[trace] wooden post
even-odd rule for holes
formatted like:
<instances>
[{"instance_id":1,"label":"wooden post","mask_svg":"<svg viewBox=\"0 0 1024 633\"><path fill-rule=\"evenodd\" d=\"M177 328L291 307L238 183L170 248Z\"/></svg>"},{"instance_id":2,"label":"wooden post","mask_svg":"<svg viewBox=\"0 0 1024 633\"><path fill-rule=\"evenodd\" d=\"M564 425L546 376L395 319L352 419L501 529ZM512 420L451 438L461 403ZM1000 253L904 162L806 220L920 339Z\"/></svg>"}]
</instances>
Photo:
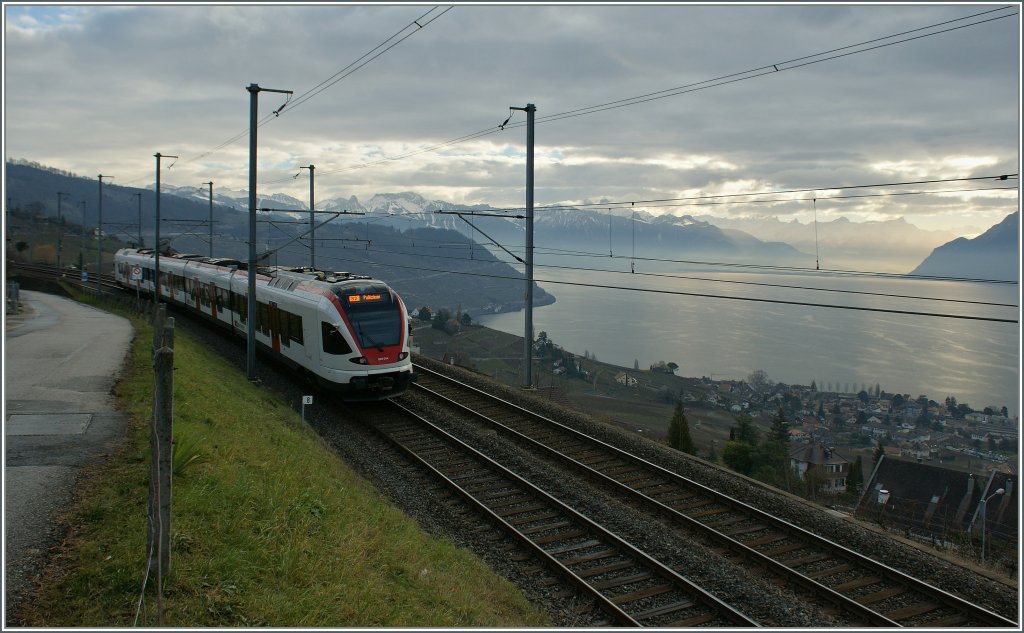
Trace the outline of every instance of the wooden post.
<instances>
[{"instance_id":1,"label":"wooden post","mask_svg":"<svg viewBox=\"0 0 1024 633\"><path fill-rule=\"evenodd\" d=\"M148 553L150 568L156 567L158 621L162 626L162 582L170 567L170 552L172 453L174 326L174 318L162 322L167 310L162 303L157 314L160 323L154 329L154 364L155 378L153 416L150 441L151 449L151 476L150 480Z\"/></svg>"}]
</instances>

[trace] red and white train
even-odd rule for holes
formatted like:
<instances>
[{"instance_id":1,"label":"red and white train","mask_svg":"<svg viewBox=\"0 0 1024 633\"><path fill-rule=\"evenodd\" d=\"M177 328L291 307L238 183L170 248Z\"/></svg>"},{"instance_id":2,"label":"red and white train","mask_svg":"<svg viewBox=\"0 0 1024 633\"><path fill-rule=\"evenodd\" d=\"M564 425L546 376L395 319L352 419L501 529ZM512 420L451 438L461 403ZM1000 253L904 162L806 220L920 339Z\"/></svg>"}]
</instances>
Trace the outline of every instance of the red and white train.
<instances>
[{"instance_id":1,"label":"red and white train","mask_svg":"<svg viewBox=\"0 0 1024 633\"><path fill-rule=\"evenodd\" d=\"M400 395L414 379L410 352L410 328L407 310L399 295L383 281L344 272L328 272L296 267L258 267L256 278L256 345L307 376L351 400L377 400ZM245 264L237 260L180 254L160 255L159 295L163 300L192 310L245 338L248 330L248 275ZM151 294L155 293L155 254L152 249L120 249L115 256L115 274L119 286Z\"/></svg>"}]
</instances>

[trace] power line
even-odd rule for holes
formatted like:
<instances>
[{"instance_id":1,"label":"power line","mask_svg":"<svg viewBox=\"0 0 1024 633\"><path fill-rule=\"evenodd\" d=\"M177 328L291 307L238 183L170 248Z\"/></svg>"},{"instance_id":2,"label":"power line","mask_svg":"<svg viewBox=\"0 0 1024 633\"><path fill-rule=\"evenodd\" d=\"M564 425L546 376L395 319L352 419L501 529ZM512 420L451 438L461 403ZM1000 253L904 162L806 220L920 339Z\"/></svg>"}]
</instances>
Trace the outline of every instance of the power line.
<instances>
[{"instance_id":1,"label":"power line","mask_svg":"<svg viewBox=\"0 0 1024 633\"><path fill-rule=\"evenodd\" d=\"M690 206L688 205L659 205L663 203L704 200L727 199L763 195L775 195L799 193L814 193L828 191L890 187L989 180L1004 181L1018 178L1018 173L976 177L881 183L872 184L824 186L729 194L710 194L695 196L639 200L609 201L586 203L560 204L537 206L534 210L559 210L590 207L602 209L619 208L631 208L637 205L646 207L669 206ZM952 190L909 192L891 192L861 196L833 196L829 197L816 195L817 199L835 199L897 195L923 195L931 193L947 193L961 191L1006 190L1017 190L1017 187L998 187L994 188L971 190ZM503 211L510 212L523 211L523 207L488 208L488 211ZM473 214L473 210L455 209L436 213L458 213ZM807 201L799 199L783 199L764 202ZM739 200L736 204L744 203Z\"/></svg>"},{"instance_id":2,"label":"power line","mask_svg":"<svg viewBox=\"0 0 1024 633\"><path fill-rule=\"evenodd\" d=\"M773 283L719 279L667 273L637 272L586 267L535 264L537 267L568 271L589 272L696 281L786 289L824 292L892 298L967 304L996 307L1018 308L1016 304L902 294L815 287ZM342 238L342 241L355 241L372 243L379 248L366 247L359 252L371 252L383 254L400 255L457 261L512 265L515 263L501 260L491 254L494 259L482 259L396 250L386 250L379 247L404 248L444 248L443 243L435 247L419 247L402 244L376 243L372 240ZM459 247L465 250L469 250L469 245L459 244L451 244L449 248Z\"/></svg>"},{"instance_id":3,"label":"power line","mask_svg":"<svg viewBox=\"0 0 1024 633\"><path fill-rule=\"evenodd\" d=\"M815 58L918 32L1000 11L1011 10L1013 5L990 10L846 46L767 65L695 83L563 112L535 118L537 123L561 120L629 106L746 80L852 55L949 32L1016 15L1011 13L870 47L818 59ZM404 159L506 130L526 126L525 121L491 127L417 150L348 167L325 171L321 173L341 173Z\"/></svg>"},{"instance_id":4,"label":"power line","mask_svg":"<svg viewBox=\"0 0 1024 633\"><path fill-rule=\"evenodd\" d=\"M1005 7L992 10L905 32L798 58L716 78L644 95L537 118L536 122L541 123L576 117L639 104L687 93L725 85L844 57L961 29L1017 15L1012 13L904 39L797 64L795 62L822 56L835 52L849 49L950 23L970 19L996 11L1006 10L1012 7ZM507 127L521 127L522 122Z\"/></svg>"},{"instance_id":5,"label":"power line","mask_svg":"<svg viewBox=\"0 0 1024 633\"><path fill-rule=\"evenodd\" d=\"M454 7L450 6L439 14L427 20L424 19L440 7L435 6L382 42L359 58L315 86L309 89L297 97L294 103L287 103L289 112L365 66L421 30ZM185 161L189 162L201 159L239 140L249 134L251 130L247 129L235 135L211 149ZM269 115L266 115L256 127L261 127L285 111L285 105ZM412 28L416 28L389 45L387 44L393 40Z\"/></svg>"},{"instance_id":6,"label":"power line","mask_svg":"<svg viewBox=\"0 0 1024 633\"><path fill-rule=\"evenodd\" d=\"M547 279L534 279L538 283L543 283L613 290L622 290L657 294L747 301L809 307L817 307L835 309L920 316L1006 323L1018 323L1018 319L1008 319L978 316L865 307L861 306L851 306L748 297L744 297L659 289L639 288L632 286L619 286ZM380 263L325 255L324 259L346 262L353 262L379 266L428 272L444 273L522 282L523 278L504 275L485 274L477 272L437 269L388 263Z\"/></svg>"},{"instance_id":7,"label":"power line","mask_svg":"<svg viewBox=\"0 0 1024 633\"><path fill-rule=\"evenodd\" d=\"M788 289L802 290L894 298L970 304L988 306L1018 308L1016 304L1001 303L960 299L955 299L863 291L769 283L696 277L666 273L632 272L593 268L574 267L536 264L538 267L573 271L590 272L595 272L663 278L689 280Z\"/></svg>"}]
</instances>

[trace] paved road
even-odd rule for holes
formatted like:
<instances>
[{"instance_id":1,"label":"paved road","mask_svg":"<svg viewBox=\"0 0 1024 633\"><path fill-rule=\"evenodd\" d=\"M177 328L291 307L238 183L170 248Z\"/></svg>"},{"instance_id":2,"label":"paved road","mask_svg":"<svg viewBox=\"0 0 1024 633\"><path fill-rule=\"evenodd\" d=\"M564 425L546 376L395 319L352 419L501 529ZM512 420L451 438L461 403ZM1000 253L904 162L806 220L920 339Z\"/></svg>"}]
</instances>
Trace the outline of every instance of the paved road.
<instances>
[{"instance_id":1,"label":"paved road","mask_svg":"<svg viewBox=\"0 0 1024 633\"><path fill-rule=\"evenodd\" d=\"M23 312L7 316L4 346L4 509L6 622L50 546L59 538L56 519L71 503L78 474L83 466L109 453L124 432L125 416L115 411L111 391L125 359L134 330L128 320L64 298L38 292L22 291Z\"/></svg>"}]
</instances>

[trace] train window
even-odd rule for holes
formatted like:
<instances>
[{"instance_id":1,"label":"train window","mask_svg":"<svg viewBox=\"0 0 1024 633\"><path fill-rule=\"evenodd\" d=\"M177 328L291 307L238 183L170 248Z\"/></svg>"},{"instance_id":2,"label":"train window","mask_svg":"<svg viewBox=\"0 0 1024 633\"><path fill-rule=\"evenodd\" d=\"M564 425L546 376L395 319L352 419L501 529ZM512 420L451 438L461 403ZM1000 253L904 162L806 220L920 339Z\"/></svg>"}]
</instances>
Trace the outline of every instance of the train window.
<instances>
[{"instance_id":1,"label":"train window","mask_svg":"<svg viewBox=\"0 0 1024 633\"><path fill-rule=\"evenodd\" d=\"M301 345L304 345L304 340L302 328L302 320L301 316L294 314L289 314L289 320L291 321L289 330L291 339Z\"/></svg>"},{"instance_id":2,"label":"train window","mask_svg":"<svg viewBox=\"0 0 1024 633\"><path fill-rule=\"evenodd\" d=\"M269 328L269 321L268 304L261 302L257 302L256 328L263 334L269 336L270 331Z\"/></svg>"},{"instance_id":3,"label":"train window","mask_svg":"<svg viewBox=\"0 0 1024 633\"><path fill-rule=\"evenodd\" d=\"M281 344L286 347L290 347L290 340L289 331L290 325L289 312L279 309L275 303L273 308L277 313L271 316L271 322L272 330L276 324L277 331Z\"/></svg>"},{"instance_id":4,"label":"train window","mask_svg":"<svg viewBox=\"0 0 1024 633\"><path fill-rule=\"evenodd\" d=\"M387 287L378 283L367 283L359 286L335 290L344 308L351 326L363 348L378 348L400 344L403 331L400 311Z\"/></svg>"},{"instance_id":5,"label":"train window","mask_svg":"<svg viewBox=\"0 0 1024 633\"><path fill-rule=\"evenodd\" d=\"M336 326L327 322L322 322L322 329L323 351L328 354L335 355L345 355L353 353L350 347L341 333Z\"/></svg>"}]
</instances>

